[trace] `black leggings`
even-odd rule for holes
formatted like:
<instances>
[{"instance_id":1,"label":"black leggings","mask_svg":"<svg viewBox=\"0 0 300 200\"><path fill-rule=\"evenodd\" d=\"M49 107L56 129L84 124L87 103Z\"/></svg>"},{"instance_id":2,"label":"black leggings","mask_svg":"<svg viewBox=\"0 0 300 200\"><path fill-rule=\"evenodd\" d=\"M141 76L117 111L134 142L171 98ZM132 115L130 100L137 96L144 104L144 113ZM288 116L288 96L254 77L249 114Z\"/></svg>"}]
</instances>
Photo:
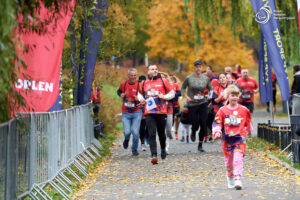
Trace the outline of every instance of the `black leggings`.
<instances>
[{"instance_id":1,"label":"black leggings","mask_svg":"<svg viewBox=\"0 0 300 200\"><path fill-rule=\"evenodd\" d=\"M207 103L204 103L196 106L188 107L189 116L190 120L192 123L192 134L194 134L195 135L199 128L200 125L199 137L199 141L201 142L204 140L204 136L208 135L207 134L207 118L208 112Z\"/></svg>"},{"instance_id":2,"label":"black leggings","mask_svg":"<svg viewBox=\"0 0 300 200\"><path fill-rule=\"evenodd\" d=\"M157 155L157 150L156 135L156 131L157 131L159 138L161 149L165 149L166 141L165 129L166 125L166 119L167 115L163 114L150 114L146 115L146 125L148 132L149 136L150 148L152 157L153 155Z\"/></svg>"},{"instance_id":3,"label":"black leggings","mask_svg":"<svg viewBox=\"0 0 300 200\"><path fill-rule=\"evenodd\" d=\"M208 111L207 120L207 127L211 134L212 132L212 125L216 114L213 109L214 108L207 108L211 110Z\"/></svg>"},{"instance_id":4,"label":"black leggings","mask_svg":"<svg viewBox=\"0 0 300 200\"><path fill-rule=\"evenodd\" d=\"M142 119L141 121L140 130L140 138L141 144L145 144L145 139L148 138L148 133L146 125L146 119Z\"/></svg>"}]
</instances>

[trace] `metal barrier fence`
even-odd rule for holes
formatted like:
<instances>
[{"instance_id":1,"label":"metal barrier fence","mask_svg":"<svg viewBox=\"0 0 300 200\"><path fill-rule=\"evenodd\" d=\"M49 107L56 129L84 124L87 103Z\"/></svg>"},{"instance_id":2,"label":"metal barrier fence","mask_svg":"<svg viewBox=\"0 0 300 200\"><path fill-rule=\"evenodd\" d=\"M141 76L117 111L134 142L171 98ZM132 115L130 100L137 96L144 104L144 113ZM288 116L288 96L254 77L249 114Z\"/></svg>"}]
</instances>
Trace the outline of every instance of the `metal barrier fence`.
<instances>
[{"instance_id":1,"label":"metal barrier fence","mask_svg":"<svg viewBox=\"0 0 300 200\"><path fill-rule=\"evenodd\" d=\"M66 199L70 198L67 193L72 191L70 185L74 184L68 176L72 176L76 180L81 181L79 174L87 177L86 167L94 161L99 154L98 149L102 148L100 143L94 137L94 130L91 105L87 105L77 106L70 109L57 112L37 113L24 113L4 124L0 124L0 199L19 199L28 196L34 199L51 199L44 189L48 185L58 192Z\"/></svg>"},{"instance_id":2,"label":"metal barrier fence","mask_svg":"<svg viewBox=\"0 0 300 200\"><path fill-rule=\"evenodd\" d=\"M286 149L290 144L292 140L292 135L291 128L289 124L283 124L277 123L272 124L264 123L259 123L258 125L258 129L257 136L269 142L270 143L274 144L282 150ZM291 151L291 146L287 149L290 151Z\"/></svg>"}]
</instances>

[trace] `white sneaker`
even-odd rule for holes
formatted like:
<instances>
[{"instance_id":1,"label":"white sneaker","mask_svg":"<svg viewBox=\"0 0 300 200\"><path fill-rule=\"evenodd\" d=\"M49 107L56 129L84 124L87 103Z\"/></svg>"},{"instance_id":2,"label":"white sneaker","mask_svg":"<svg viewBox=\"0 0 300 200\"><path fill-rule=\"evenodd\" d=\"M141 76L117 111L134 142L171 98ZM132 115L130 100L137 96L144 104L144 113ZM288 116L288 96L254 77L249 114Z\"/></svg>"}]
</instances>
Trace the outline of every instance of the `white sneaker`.
<instances>
[{"instance_id":1,"label":"white sneaker","mask_svg":"<svg viewBox=\"0 0 300 200\"><path fill-rule=\"evenodd\" d=\"M167 155L168 153L169 147L169 143L170 142L166 141L166 146L165 147Z\"/></svg>"},{"instance_id":2,"label":"white sneaker","mask_svg":"<svg viewBox=\"0 0 300 200\"><path fill-rule=\"evenodd\" d=\"M232 177L227 177L228 187L229 188L231 189L235 187L235 185L234 178Z\"/></svg>"},{"instance_id":3,"label":"white sneaker","mask_svg":"<svg viewBox=\"0 0 300 200\"><path fill-rule=\"evenodd\" d=\"M145 144L141 144L141 147L142 151L146 151L146 147Z\"/></svg>"},{"instance_id":4,"label":"white sneaker","mask_svg":"<svg viewBox=\"0 0 300 200\"><path fill-rule=\"evenodd\" d=\"M235 180L235 182L234 186L236 190L241 190L242 188L242 184L241 180Z\"/></svg>"}]
</instances>

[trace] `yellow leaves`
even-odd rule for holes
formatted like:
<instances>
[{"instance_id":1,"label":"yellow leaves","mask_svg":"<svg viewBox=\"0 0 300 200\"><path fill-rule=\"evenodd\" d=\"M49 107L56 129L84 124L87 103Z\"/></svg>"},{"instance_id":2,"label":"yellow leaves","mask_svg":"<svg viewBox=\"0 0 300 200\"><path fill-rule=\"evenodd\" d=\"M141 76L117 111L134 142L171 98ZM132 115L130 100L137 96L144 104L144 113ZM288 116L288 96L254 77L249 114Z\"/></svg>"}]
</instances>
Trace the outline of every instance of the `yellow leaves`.
<instances>
[{"instance_id":1,"label":"yellow leaves","mask_svg":"<svg viewBox=\"0 0 300 200\"><path fill-rule=\"evenodd\" d=\"M108 9L106 21L107 25L104 30L103 33L103 37L101 43L105 43L110 44L104 50L107 55L113 55L118 56L122 52L126 52L129 45L132 44L135 39L135 25L130 14L126 13L121 6L115 3L112 3L109 7Z\"/></svg>"},{"instance_id":2,"label":"yellow leaves","mask_svg":"<svg viewBox=\"0 0 300 200\"><path fill-rule=\"evenodd\" d=\"M149 20L149 29L144 31L150 35L150 39L147 41L146 46L151 47L149 54L150 57L157 56L165 56L174 58L179 59L183 59L190 53L190 49L189 45L193 39L190 31L191 27L191 22L188 17L185 21L184 19L186 15L183 10L183 1L179 0L166 0L162 1L157 1L154 7L150 11Z\"/></svg>"},{"instance_id":3,"label":"yellow leaves","mask_svg":"<svg viewBox=\"0 0 300 200\"><path fill-rule=\"evenodd\" d=\"M206 30L211 33L209 37L207 34L202 34L205 39L203 39L204 43L198 54L200 58L201 58L209 64L215 66L222 66L221 71L222 71L224 66L229 65L233 65L237 63L241 64L244 67L250 67L254 64L252 56L252 50L246 49L246 45L233 36L233 35L225 26L221 26L212 33L210 29ZM217 71L219 70L215 68Z\"/></svg>"},{"instance_id":4,"label":"yellow leaves","mask_svg":"<svg viewBox=\"0 0 300 200\"><path fill-rule=\"evenodd\" d=\"M201 46L194 44L194 37L196 37L193 27L193 19L194 15L190 8L188 12L183 11L184 1L180 0L161 0L155 2L154 6L150 9L149 20L149 29L144 31L151 37L146 43L146 46L150 47L149 57L167 57L176 59L180 61L184 61L188 64L192 64L196 59L200 59L206 62L207 64L221 67L219 71L223 71L223 67L227 65L234 65L238 63L245 67L250 67L254 65L254 62L252 56L252 50L247 49L245 44L233 36L232 32L225 26L212 27L214 25L207 24L199 17L198 21L200 29L200 33L202 44ZM188 6L191 8L192 4ZM214 67L214 69L219 70Z\"/></svg>"}]
</instances>

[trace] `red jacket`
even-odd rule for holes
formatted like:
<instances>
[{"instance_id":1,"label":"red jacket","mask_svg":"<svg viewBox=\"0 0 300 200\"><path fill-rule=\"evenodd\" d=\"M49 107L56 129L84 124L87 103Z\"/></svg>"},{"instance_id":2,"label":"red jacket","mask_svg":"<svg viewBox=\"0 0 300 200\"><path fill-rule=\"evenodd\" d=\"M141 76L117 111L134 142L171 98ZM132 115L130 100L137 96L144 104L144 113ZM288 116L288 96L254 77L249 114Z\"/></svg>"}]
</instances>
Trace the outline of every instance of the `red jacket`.
<instances>
[{"instance_id":1,"label":"red jacket","mask_svg":"<svg viewBox=\"0 0 300 200\"><path fill-rule=\"evenodd\" d=\"M240 78L237 81L236 79L236 84L238 85L241 90L242 94L240 98L239 102L243 103L248 102L246 103L253 102L254 102L254 90L258 88L258 85L255 79L250 77L248 79Z\"/></svg>"},{"instance_id":2,"label":"red jacket","mask_svg":"<svg viewBox=\"0 0 300 200\"><path fill-rule=\"evenodd\" d=\"M101 104L101 99L100 90L97 86L93 86L90 99L91 99L93 103Z\"/></svg>"},{"instance_id":3,"label":"red jacket","mask_svg":"<svg viewBox=\"0 0 300 200\"><path fill-rule=\"evenodd\" d=\"M154 99L156 106L154 109L150 110L147 109L147 106L145 106L145 115L150 114L167 114L167 101L159 98L157 94L161 93L164 95L170 92L173 88L169 82L165 79L160 77L160 75L153 78L154 79L149 79L145 80L142 86L142 93L146 100L151 97Z\"/></svg>"},{"instance_id":4,"label":"red jacket","mask_svg":"<svg viewBox=\"0 0 300 200\"><path fill-rule=\"evenodd\" d=\"M251 123L251 114L249 110L244 106L237 104L236 108L232 108L227 105L220 108L215 117L215 120L213 124L213 135L217 132L222 132L222 146L224 155L227 155L232 152L230 148L235 147L234 151L239 151L245 154L245 150L246 140L247 133L252 132L253 129Z\"/></svg>"},{"instance_id":5,"label":"red jacket","mask_svg":"<svg viewBox=\"0 0 300 200\"><path fill-rule=\"evenodd\" d=\"M140 90L140 83L137 81L135 81L135 83L131 85L128 81L125 81L120 84L120 86L119 91L126 94L124 98L123 97L122 112L125 113L134 113L140 110L141 108L141 104L138 102L140 101L135 100L135 98Z\"/></svg>"}]
</instances>

